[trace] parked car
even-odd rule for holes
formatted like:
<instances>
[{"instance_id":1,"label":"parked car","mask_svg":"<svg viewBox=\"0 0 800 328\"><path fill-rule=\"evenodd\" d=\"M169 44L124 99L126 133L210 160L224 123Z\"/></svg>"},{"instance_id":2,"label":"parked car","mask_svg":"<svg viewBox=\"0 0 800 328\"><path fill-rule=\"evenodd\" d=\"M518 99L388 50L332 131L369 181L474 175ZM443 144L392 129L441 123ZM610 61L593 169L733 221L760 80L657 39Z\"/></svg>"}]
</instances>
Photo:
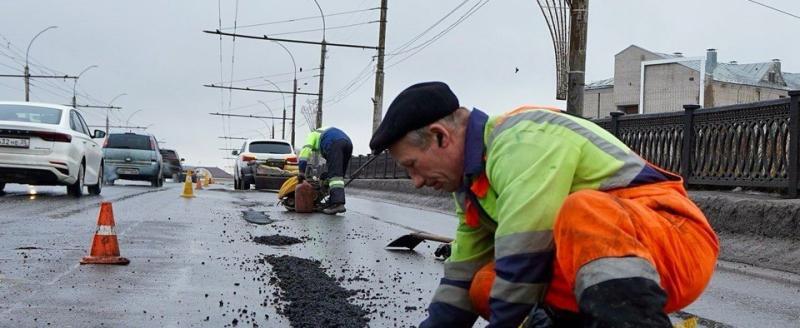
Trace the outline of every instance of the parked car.
<instances>
[{"instance_id":1,"label":"parked car","mask_svg":"<svg viewBox=\"0 0 800 328\"><path fill-rule=\"evenodd\" d=\"M297 173L297 157L291 144L287 141L276 139L245 140L240 150L231 152L237 157L234 167L234 187L238 190L248 190L252 184L256 184L256 189L278 189L286 179Z\"/></svg>"},{"instance_id":2,"label":"parked car","mask_svg":"<svg viewBox=\"0 0 800 328\"><path fill-rule=\"evenodd\" d=\"M175 182L183 182L185 178L185 173L183 170L182 163L184 159L179 157L179 156L175 150L167 149L161 149L160 152L162 156L163 166L162 176L165 178L171 178Z\"/></svg>"},{"instance_id":3,"label":"parked car","mask_svg":"<svg viewBox=\"0 0 800 328\"><path fill-rule=\"evenodd\" d=\"M89 193L96 195L101 194L103 170L100 144L94 140L105 137L104 131L96 130L91 134L85 121L79 112L73 108L59 105L25 102L0 102L0 193L7 183L15 183L37 185L66 185L68 194L78 197L82 195L84 186L88 186Z\"/></svg>"},{"instance_id":4,"label":"parked car","mask_svg":"<svg viewBox=\"0 0 800 328\"><path fill-rule=\"evenodd\" d=\"M105 167L105 179L108 184L113 184L118 179L148 181L155 187L162 186L164 179L162 174L163 170L162 157L158 147L158 143L156 139L153 135L127 132L125 133L113 133L109 134L103 146L103 152Z\"/></svg>"}]
</instances>

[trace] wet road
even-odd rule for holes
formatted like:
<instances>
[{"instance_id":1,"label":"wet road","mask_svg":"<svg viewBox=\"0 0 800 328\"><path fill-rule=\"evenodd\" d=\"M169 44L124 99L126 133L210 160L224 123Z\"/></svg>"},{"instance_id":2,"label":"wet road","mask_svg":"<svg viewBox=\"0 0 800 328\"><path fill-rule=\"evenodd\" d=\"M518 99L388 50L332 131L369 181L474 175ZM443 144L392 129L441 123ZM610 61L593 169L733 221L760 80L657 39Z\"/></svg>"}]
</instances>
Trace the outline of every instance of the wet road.
<instances>
[{"instance_id":1,"label":"wet road","mask_svg":"<svg viewBox=\"0 0 800 328\"><path fill-rule=\"evenodd\" d=\"M274 193L250 191L233 191L230 186L214 185L210 189L197 191L194 199L180 199L180 185L171 183L160 189L139 185L107 186L101 195L76 199L66 196L62 188L9 185L5 196L0 197L0 326L31 327L51 326L64 327L106 326L121 327L170 326L178 327L195 326L288 327L290 322L276 310L284 305L284 294L267 281L273 276L270 265L259 261L265 255L288 255L321 261L322 267L344 287L357 292L352 303L365 306L372 327L400 327L418 325L440 276L441 262L432 256L435 245L426 243L419 246L416 253L385 251L383 245L412 228L450 236L456 223L450 215L382 202L350 197L347 214L333 217L320 214L304 215L286 212L277 206ZM800 313L800 279L794 276L727 265L718 271L706 294L686 311L710 320L738 327L796 327ZM100 200L112 200L122 255L132 260L129 266L81 266L77 263L87 252L94 231ZM253 237L276 234L301 238L302 243L283 246L271 246L253 243ZM261 211L275 221L266 225L251 224L242 219L242 211Z\"/></svg>"}]
</instances>

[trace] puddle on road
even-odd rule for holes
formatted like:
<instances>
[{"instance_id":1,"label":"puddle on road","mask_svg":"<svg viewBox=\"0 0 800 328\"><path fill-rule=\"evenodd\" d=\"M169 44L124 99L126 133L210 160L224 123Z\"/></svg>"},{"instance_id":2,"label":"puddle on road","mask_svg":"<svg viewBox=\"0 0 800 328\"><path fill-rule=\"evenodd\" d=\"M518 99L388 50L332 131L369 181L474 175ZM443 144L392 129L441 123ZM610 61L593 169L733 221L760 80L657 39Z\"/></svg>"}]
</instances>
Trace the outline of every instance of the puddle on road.
<instances>
[{"instance_id":1,"label":"puddle on road","mask_svg":"<svg viewBox=\"0 0 800 328\"><path fill-rule=\"evenodd\" d=\"M247 221L251 223L263 225L264 224L269 224L275 221L271 219L270 220L270 216L264 212L251 210L242 211L242 218Z\"/></svg>"},{"instance_id":2,"label":"puddle on road","mask_svg":"<svg viewBox=\"0 0 800 328\"><path fill-rule=\"evenodd\" d=\"M346 289L340 286L335 278L328 275L318 261L283 255L285 256L267 256L259 260L260 264L269 263L272 267L275 277L269 279L270 285L277 285L282 291L281 298L286 304L279 308L279 312L288 318L292 326L297 328L308 327L367 327L369 322L368 311L361 306L350 303L349 298L358 295L356 291Z\"/></svg>"},{"instance_id":3,"label":"puddle on road","mask_svg":"<svg viewBox=\"0 0 800 328\"><path fill-rule=\"evenodd\" d=\"M253 240L255 243L274 246L282 246L295 244L304 242L301 239L293 237L281 235L277 235L262 236L254 237Z\"/></svg>"}]
</instances>

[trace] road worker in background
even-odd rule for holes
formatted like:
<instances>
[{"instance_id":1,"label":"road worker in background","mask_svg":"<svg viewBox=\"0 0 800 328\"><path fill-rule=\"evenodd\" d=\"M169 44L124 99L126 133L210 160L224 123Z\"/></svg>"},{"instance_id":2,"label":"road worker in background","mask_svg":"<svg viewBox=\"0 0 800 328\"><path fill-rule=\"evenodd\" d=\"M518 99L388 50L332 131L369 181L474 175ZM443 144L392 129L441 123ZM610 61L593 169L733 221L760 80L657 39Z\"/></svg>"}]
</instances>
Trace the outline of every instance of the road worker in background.
<instances>
[{"instance_id":1,"label":"road worker in background","mask_svg":"<svg viewBox=\"0 0 800 328\"><path fill-rule=\"evenodd\" d=\"M459 223L449 259L444 264L444 275L428 309L429 314L420 327L471 327L479 314L489 321L489 327L544 327L553 326L618 327L671 327L667 313L683 308L699 297L712 276L718 253L718 239L702 212L688 197L681 177L646 162L611 134L592 122L548 108L527 105L494 118L477 109L469 110L460 106L457 98L446 84L437 81L412 85L395 98L369 144L375 154L386 149L407 170L417 188L425 186L454 193Z\"/></svg>"},{"instance_id":2,"label":"road worker in background","mask_svg":"<svg viewBox=\"0 0 800 328\"><path fill-rule=\"evenodd\" d=\"M328 128L320 128L313 131L307 136L305 144L299 154L299 182L304 181L308 161L312 154L316 152L320 154L326 161L326 169L330 191L330 196L327 207L322 210L327 214L334 214L346 212L345 206L344 175L352 155L352 143L348 136L341 130L334 127Z\"/></svg>"}]
</instances>

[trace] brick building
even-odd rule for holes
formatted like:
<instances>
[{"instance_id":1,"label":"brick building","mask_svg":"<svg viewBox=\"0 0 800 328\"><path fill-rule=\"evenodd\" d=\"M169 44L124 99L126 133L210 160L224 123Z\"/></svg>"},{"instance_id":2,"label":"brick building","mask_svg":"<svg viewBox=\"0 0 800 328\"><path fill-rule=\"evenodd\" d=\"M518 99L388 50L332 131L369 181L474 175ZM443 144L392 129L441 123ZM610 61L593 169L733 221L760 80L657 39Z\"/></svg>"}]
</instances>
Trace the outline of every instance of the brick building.
<instances>
[{"instance_id":1,"label":"brick building","mask_svg":"<svg viewBox=\"0 0 800 328\"><path fill-rule=\"evenodd\" d=\"M788 90L800 90L800 73L790 73L781 71L781 62L777 59L767 62L740 64L736 62L718 62L716 49L708 49L704 57L685 57L679 53L667 54L654 52L632 45L615 55L614 77L586 84L584 99L584 116L592 118L600 118L608 116L610 112L619 110L628 113L652 113L680 111L683 104L699 104L705 107L714 107L787 97Z\"/></svg>"}]
</instances>

